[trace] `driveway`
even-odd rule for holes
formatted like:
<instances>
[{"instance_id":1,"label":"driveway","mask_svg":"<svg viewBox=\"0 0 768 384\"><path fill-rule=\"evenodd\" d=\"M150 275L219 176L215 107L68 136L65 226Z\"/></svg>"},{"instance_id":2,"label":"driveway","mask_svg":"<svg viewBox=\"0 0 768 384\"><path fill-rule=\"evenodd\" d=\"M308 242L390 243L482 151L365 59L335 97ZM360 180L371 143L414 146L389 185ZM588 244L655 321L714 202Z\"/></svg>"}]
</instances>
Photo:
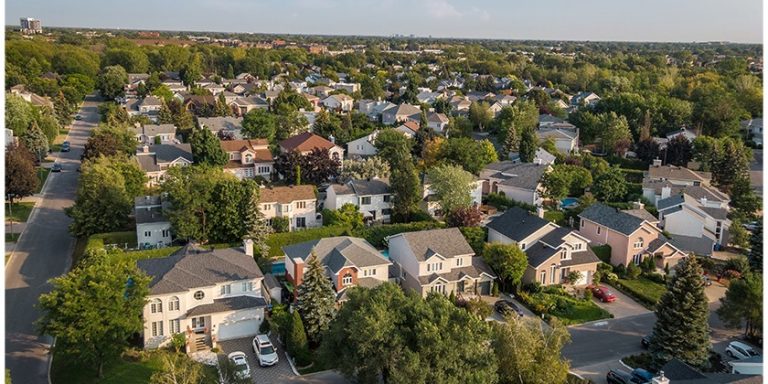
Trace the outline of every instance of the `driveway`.
<instances>
[{"instance_id":1,"label":"driveway","mask_svg":"<svg viewBox=\"0 0 768 384\"><path fill-rule=\"evenodd\" d=\"M278 363L270 367L260 367L252 346L253 337L242 338L219 342L220 347L225 356L232 352L239 351L244 352L248 357L248 361L252 374L254 383L265 384L276 383L284 383L296 377L291 368L287 360L285 353L285 349L280 346L273 339L273 345L275 345L279 355L279 359Z\"/></svg>"},{"instance_id":2,"label":"driveway","mask_svg":"<svg viewBox=\"0 0 768 384\"><path fill-rule=\"evenodd\" d=\"M42 191L41 197L30 215L26 227L6 264L5 279L5 297L6 321L5 326L6 368L10 368L12 381L16 383L48 384L49 348L52 339L47 336L39 336L33 322L39 318L40 313L36 306L40 295L51 290L47 281L68 271L75 240L68 232L68 226L71 221L64 212L64 208L73 205L79 176L76 170L80 164L80 156L91 130L98 124L99 118L97 108L100 103L92 96L88 96L79 111L84 120L74 122L68 136L71 146L71 152L53 154L63 168L61 173L50 173Z\"/></svg>"},{"instance_id":3,"label":"driveway","mask_svg":"<svg viewBox=\"0 0 768 384\"><path fill-rule=\"evenodd\" d=\"M651 311L641 305L628 296L617 290L609 288L612 293L616 296L616 301L609 303L604 303L598 299L594 298L593 299L596 304L610 313L614 316L614 319L618 319L650 313Z\"/></svg>"}]
</instances>

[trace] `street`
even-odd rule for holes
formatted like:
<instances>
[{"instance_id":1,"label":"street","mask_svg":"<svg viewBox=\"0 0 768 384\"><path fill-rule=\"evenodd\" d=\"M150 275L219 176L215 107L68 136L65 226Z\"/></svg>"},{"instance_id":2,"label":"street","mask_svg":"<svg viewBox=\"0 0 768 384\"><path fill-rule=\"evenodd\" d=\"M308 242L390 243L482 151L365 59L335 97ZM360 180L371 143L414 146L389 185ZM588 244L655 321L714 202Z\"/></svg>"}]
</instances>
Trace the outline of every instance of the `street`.
<instances>
[{"instance_id":1,"label":"street","mask_svg":"<svg viewBox=\"0 0 768 384\"><path fill-rule=\"evenodd\" d=\"M92 128L96 126L99 120L97 108L98 102L89 95L80 110L83 120L73 122L68 139L71 143L71 152L54 154L63 168L61 173L51 173L42 192L42 198L30 215L26 229L18 240L15 251L7 262L5 274L6 286L6 368L10 369L13 383L48 384L49 346L52 340L49 336L39 336L34 324L40 314L36 307L39 296L51 289L47 281L68 271L75 240L67 230L71 220L64 214L64 208L71 206L74 202L79 175L77 171L84 145Z\"/></svg>"}]
</instances>

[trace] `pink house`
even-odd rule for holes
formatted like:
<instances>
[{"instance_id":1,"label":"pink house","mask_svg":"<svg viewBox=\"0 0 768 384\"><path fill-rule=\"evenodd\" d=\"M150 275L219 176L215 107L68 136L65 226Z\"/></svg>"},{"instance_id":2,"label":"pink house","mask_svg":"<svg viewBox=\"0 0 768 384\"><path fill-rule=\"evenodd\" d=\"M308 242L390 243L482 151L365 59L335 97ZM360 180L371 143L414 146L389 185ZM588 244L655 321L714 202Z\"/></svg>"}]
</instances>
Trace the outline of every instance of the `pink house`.
<instances>
[{"instance_id":1,"label":"pink house","mask_svg":"<svg viewBox=\"0 0 768 384\"><path fill-rule=\"evenodd\" d=\"M671 244L656 225L659 221L643 209L619 210L600 203L596 203L586 209L579 215L580 219L579 234L588 239L594 244L607 244L611 246L611 264L616 265L622 264L626 266L630 263L638 264L646 257L656 257L655 262L660 269L666 266L673 267L687 254Z\"/></svg>"}]
</instances>

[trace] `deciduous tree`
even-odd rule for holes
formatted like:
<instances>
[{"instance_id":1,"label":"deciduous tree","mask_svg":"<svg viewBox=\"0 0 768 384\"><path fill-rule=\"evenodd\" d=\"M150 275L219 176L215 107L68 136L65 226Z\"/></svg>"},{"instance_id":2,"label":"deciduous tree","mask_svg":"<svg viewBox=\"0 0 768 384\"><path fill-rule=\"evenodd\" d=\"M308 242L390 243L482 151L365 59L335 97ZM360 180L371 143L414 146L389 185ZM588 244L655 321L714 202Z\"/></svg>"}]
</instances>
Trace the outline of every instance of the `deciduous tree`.
<instances>
[{"instance_id":1,"label":"deciduous tree","mask_svg":"<svg viewBox=\"0 0 768 384\"><path fill-rule=\"evenodd\" d=\"M124 87L128 82L128 77L127 73L123 67L118 65L104 67L99 74L97 81L97 88L105 98L112 100L125 94Z\"/></svg>"},{"instance_id":2,"label":"deciduous tree","mask_svg":"<svg viewBox=\"0 0 768 384\"><path fill-rule=\"evenodd\" d=\"M498 275L505 289L509 287L508 283L515 287L520 284L523 275L528 265L528 260L526 254L515 244L487 243L484 248L483 257L488 264Z\"/></svg>"},{"instance_id":3,"label":"deciduous tree","mask_svg":"<svg viewBox=\"0 0 768 384\"><path fill-rule=\"evenodd\" d=\"M441 208L446 215L454 211L454 209L470 207L473 201L471 193L473 188L474 179L473 175L457 166L449 165L439 165L427 171L428 173L430 188L435 197L440 203Z\"/></svg>"},{"instance_id":4,"label":"deciduous tree","mask_svg":"<svg viewBox=\"0 0 768 384\"><path fill-rule=\"evenodd\" d=\"M33 157L23 145L17 146L10 146L6 148L5 159L5 194L10 200L12 204L15 199L20 199L24 197L33 195L36 192L40 182L36 174Z\"/></svg>"},{"instance_id":5,"label":"deciduous tree","mask_svg":"<svg viewBox=\"0 0 768 384\"><path fill-rule=\"evenodd\" d=\"M247 113L243 118L242 124L244 135L250 138L263 138L269 140L270 142L274 141L277 125L277 121L276 117L265 109L257 108Z\"/></svg>"},{"instance_id":6,"label":"deciduous tree","mask_svg":"<svg viewBox=\"0 0 768 384\"><path fill-rule=\"evenodd\" d=\"M568 375L569 367L568 360L564 359L561 353L562 349L570 340L570 336L566 328L556 322L550 327L545 327L542 322L535 319L525 319L517 321L510 321L499 323L494 322L492 349L495 353L498 363L499 384L534 384L565 383Z\"/></svg>"},{"instance_id":7,"label":"deciduous tree","mask_svg":"<svg viewBox=\"0 0 768 384\"><path fill-rule=\"evenodd\" d=\"M229 160L227 153L222 148L219 140L209 129L199 129L193 131L189 139L192 149L193 157L196 164L205 164L213 166L224 166Z\"/></svg>"}]
</instances>

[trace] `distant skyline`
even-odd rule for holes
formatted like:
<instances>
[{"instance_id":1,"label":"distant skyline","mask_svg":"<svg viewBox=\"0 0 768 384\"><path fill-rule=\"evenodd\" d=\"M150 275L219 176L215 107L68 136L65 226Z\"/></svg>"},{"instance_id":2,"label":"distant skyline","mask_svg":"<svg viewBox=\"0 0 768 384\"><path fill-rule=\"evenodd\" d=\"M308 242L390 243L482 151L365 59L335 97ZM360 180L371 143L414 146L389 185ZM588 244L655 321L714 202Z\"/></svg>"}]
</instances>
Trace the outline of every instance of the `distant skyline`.
<instances>
[{"instance_id":1,"label":"distant skyline","mask_svg":"<svg viewBox=\"0 0 768 384\"><path fill-rule=\"evenodd\" d=\"M540 0L488 0L481 2L466 0L161 0L135 0L131 2L108 0L7 0L5 12L7 25L18 25L21 17L40 18L44 26L154 30L161 30L343 35L370 35L389 36L394 34L438 37L553 40L703 42L710 41L726 41L742 43L763 43L763 13L761 0Z\"/></svg>"}]
</instances>

